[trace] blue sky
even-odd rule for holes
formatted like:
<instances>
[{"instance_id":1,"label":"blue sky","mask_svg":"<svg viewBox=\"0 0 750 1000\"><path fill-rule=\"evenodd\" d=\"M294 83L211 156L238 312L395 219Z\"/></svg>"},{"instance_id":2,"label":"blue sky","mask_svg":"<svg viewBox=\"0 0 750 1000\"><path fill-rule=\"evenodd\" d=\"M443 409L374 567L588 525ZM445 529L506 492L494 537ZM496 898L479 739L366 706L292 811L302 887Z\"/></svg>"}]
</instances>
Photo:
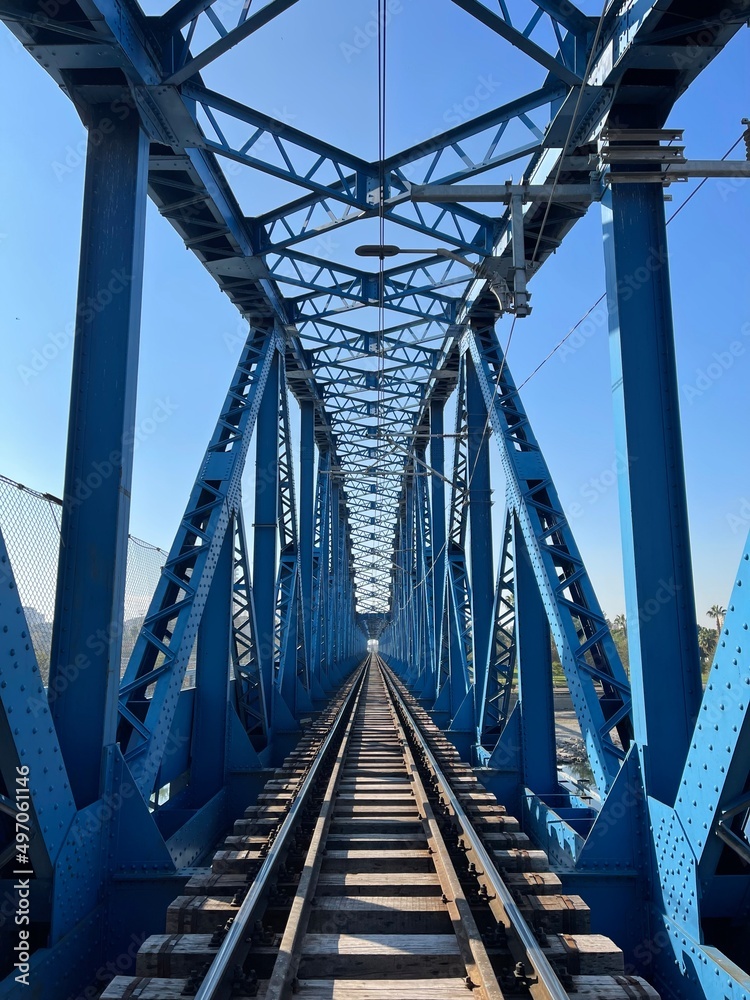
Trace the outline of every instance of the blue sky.
<instances>
[{"instance_id":1,"label":"blue sky","mask_svg":"<svg viewBox=\"0 0 750 1000\"><path fill-rule=\"evenodd\" d=\"M5 363L0 370L0 473L43 491L61 494L72 353L70 325L74 313L82 199L84 131L69 101L3 27L0 36L3 135L17 137L0 162L0 179L5 196L0 226L0 325ZM747 434L750 367L750 305L746 292L750 222L750 184L710 180L668 228L698 614L715 602L726 603L750 522L750 447ZM242 328L235 310L169 226L149 206L138 411L144 431L135 456L131 532L165 548L169 546L238 355ZM369 158L376 152L376 45L360 45L375 2L300 4L205 74L207 84ZM614 443L606 324L591 322L531 380L522 395L566 509L577 512L571 522L604 609L612 616L623 609ZM432 4L426 20L424 0L400 0L389 25L389 152L451 125L446 115L469 116L480 81L491 83L484 111L537 84L515 54L446 0ZM533 316L517 324L508 361L520 383L603 292L603 265L600 212L595 205L531 284ZM688 156L718 159L740 135L746 104L750 34L744 30L676 105L669 124L684 128ZM261 211L280 199L277 182L239 173L234 182L247 211ZM696 185L673 185L670 214ZM148 418L160 405L172 414L150 434ZM502 483L497 479L495 515L502 514ZM348 248L346 230L336 236Z\"/></svg>"}]
</instances>

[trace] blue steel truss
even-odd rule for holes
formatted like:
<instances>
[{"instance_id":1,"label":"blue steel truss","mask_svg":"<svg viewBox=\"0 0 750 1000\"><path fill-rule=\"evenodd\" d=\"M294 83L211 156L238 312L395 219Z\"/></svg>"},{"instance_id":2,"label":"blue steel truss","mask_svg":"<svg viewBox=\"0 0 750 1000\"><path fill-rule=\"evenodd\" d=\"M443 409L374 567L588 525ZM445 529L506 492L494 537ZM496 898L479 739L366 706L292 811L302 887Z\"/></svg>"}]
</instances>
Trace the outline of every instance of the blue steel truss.
<instances>
[{"instance_id":1,"label":"blue steel truss","mask_svg":"<svg viewBox=\"0 0 750 1000\"><path fill-rule=\"evenodd\" d=\"M129 289L90 321L78 311L60 566L51 669L55 698L43 690L6 552L0 538L0 642L14 660L0 659L0 863L9 859L8 791L31 746L44 768L30 774L40 938L30 964L45 998L79 993L109 956L125 951L134 926L149 931L194 864L264 782L265 773L297 740L301 719L316 711L362 655L369 635L492 786L521 813L528 828L591 903L597 925L618 937L633 967L679 998L750 997L746 959L737 942L747 930L748 848L747 567L746 551L708 687L700 693L667 266L633 296L624 296L620 277L634 272L654 248L667 259L661 184L613 182L594 155L607 129L659 130L677 98L747 19L744 0L690 6L681 0L610 5L594 18L566 0L451 1L496 37L500 55L512 45L536 72L536 89L379 161L370 161L213 90L200 73L297 4L295 0L262 0L237 7L207 0L182 0L152 18L138 7L92 0L17 0L0 17L71 98L89 128L118 100L125 115L88 148L79 295L82 302L117 267L134 275ZM616 432L620 453L640 455L620 483L631 664L627 678L494 329L503 311L528 312L527 284L585 211L593 193L603 202ZM237 307L250 329L126 673L118 677L132 450L123 445L133 430L147 195ZM572 696L599 798L597 810L556 772L550 634ZM381 218L403 242L436 243L404 264L368 266L323 244L328 233ZM546 185L547 200L517 195L494 208L467 200L423 201L414 187L462 184L508 166L529 186ZM247 217L230 183L233 163L284 188L278 205ZM505 520L496 574L491 543L489 449L498 448L506 479ZM251 445L255 451L252 527L245 528L241 484ZM88 498L76 494L76 484L106 459L111 472ZM449 399L456 412L452 469L446 474L444 409ZM675 591L657 616L642 613L666 579ZM297 482L289 394L301 409ZM196 656L195 688L184 684L190 656ZM564 197L568 185L586 189L586 197ZM642 942L662 942L643 959ZM6 980L0 998L19 992Z\"/></svg>"},{"instance_id":2,"label":"blue steel truss","mask_svg":"<svg viewBox=\"0 0 750 1000\"><path fill-rule=\"evenodd\" d=\"M268 691L264 690L260 669L257 645L258 634L251 580L251 566L242 508L239 504L234 515L234 567L232 617L232 659L235 681L235 696L238 715L255 748L261 750L267 745L269 725Z\"/></svg>"},{"instance_id":3,"label":"blue steel truss","mask_svg":"<svg viewBox=\"0 0 750 1000\"><path fill-rule=\"evenodd\" d=\"M473 358L506 473L508 502L520 525L571 694L598 787L607 789L619 770L624 748L630 744L632 729L629 722L631 709L630 686L540 449L532 431L493 328L474 328L468 333L466 346Z\"/></svg>"},{"instance_id":4,"label":"blue steel truss","mask_svg":"<svg viewBox=\"0 0 750 1000\"><path fill-rule=\"evenodd\" d=\"M241 477L260 403L278 342L276 334L251 330L176 537L169 554L141 632L121 684L119 707L121 726L118 736L142 794L150 796L166 745L176 705L176 694L181 688L208 591L202 575L213 573L234 512L239 504ZM144 696L151 687L150 699Z\"/></svg>"},{"instance_id":5,"label":"blue steel truss","mask_svg":"<svg viewBox=\"0 0 750 1000\"><path fill-rule=\"evenodd\" d=\"M481 746L495 746L508 720L516 663L515 610L515 574L513 532L513 513L511 509L506 510L494 599L493 624L485 682L485 689L479 700L480 716L478 722Z\"/></svg>"}]
</instances>

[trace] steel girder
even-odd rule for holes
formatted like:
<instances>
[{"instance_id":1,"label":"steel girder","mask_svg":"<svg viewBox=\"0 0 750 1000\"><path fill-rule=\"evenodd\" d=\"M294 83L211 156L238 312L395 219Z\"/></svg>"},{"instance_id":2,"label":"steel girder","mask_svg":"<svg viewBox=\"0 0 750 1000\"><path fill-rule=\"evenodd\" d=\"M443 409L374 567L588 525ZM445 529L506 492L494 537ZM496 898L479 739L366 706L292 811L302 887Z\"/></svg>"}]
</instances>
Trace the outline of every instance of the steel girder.
<instances>
[{"instance_id":1,"label":"steel girder","mask_svg":"<svg viewBox=\"0 0 750 1000\"><path fill-rule=\"evenodd\" d=\"M239 515L241 479L254 428L264 405L268 413L260 433L256 479L255 574L268 573L270 586L256 582L264 602L260 611L260 595L254 599L249 580L244 529L238 519L238 568L235 583L235 668L238 672L238 697L251 736L265 737L278 724L290 725L289 712L280 707L285 696L293 716L298 706L309 708L310 677L305 649L298 553L299 546L284 361L285 345L277 332L251 330L177 535L121 685L120 693L121 741L127 746L126 760L138 776L142 793L149 796L163 755L174 712L175 693L180 690L224 536ZM280 549L278 576L275 572L277 535ZM346 589L338 575L337 586Z\"/></svg>"},{"instance_id":2,"label":"steel girder","mask_svg":"<svg viewBox=\"0 0 750 1000\"><path fill-rule=\"evenodd\" d=\"M487 671L493 628L494 569L491 512L491 492L489 455L490 431L482 383L471 356L467 353L464 357L466 369L467 446L468 502L470 529L471 604L470 609L472 636L472 699L470 717L472 743L481 744L481 728L479 724L486 690Z\"/></svg>"},{"instance_id":3,"label":"steel girder","mask_svg":"<svg viewBox=\"0 0 750 1000\"><path fill-rule=\"evenodd\" d=\"M574 703L596 782L603 791L611 787L632 737L630 686L558 497L548 469L517 392L493 326L473 326L464 339L465 349L471 352L494 434L500 450L507 481L508 502L518 518L535 572L549 622Z\"/></svg>"},{"instance_id":4,"label":"steel girder","mask_svg":"<svg viewBox=\"0 0 750 1000\"><path fill-rule=\"evenodd\" d=\"M235 682L235 702L238 715L255 749L261 751L268 743L270 713L268 704L269 692L263 685L258 653L258 634L251 580L250 557L241 503L234 513L234 568L232 619L232 659Z\"/></svg>"},{"instance_id":5,"label":"steel girder","mask_svg":"<svg viewBox=\"0 0 750 1000\"><path fill-rule=\"evenodd\" d=\"M481 746L489 750L494 748L507 723L516 664L515 609L515 567L512 510L506 509L497 577L494 592L493 627L489 650L484 692L480 693L478 726Z\"/></svg>"},{"instance_id":6,"label":"steel girder","mask_svg":"<svg viewBox=\"0 0 750 1000\"><path fill-rule=\"evenodd\" d=\"M3 695L0 705L0 776L4 793L0 799L0 869L5 869L16 854L15 823L21 805L28 803L33 835L25 840L23 854L39 879L48 886L54 866L77 810L50 710L55 690L48 699L36 662L7 549L0 533L0 626L13 651L13 657L4 657L0 663L0 679ZM33 746L42 760L57 762L55 767L48 767L45 774L27 762L34 759L29 751ZM21 790L22 803L16 801L16 788ZM17 780L28 771L22 784Z\"/></svg>"},{"instance_id":7,"label":"steel girder","mask_svg":"<svg viewBox=\"0 0 750 1000\"><path fill-rule=\"evenodd\" d=\"M52 706L52 716L71 771L71 781L78 806L85 806L99 799L102 748L114 741L117 718L114 697L119 679L130 494L135 436L134 430L140 329L140 310L145 236L147 141L133 117L114 125L106 143L89 142L86 169L81 253L59 563L50 666L50 682L63 688ZM65 673L75 670L76 684L68 684ZM91 309L90 302L103 303L103 308Z\"/></svg>"},{"instance_id":8,"label":"steel girder","mask_svg":"<svg viewBox=\"0 0 750 1000\"><path fill-rule=\"evenodd\" d=\"M241 478L265 384L280 345L276 332L251 330L183 517L120 687L120 742L126 748L125 757L144 796L149 798L163 756L176 704L176 695L180 691L208 591L203 575L210 581L223 540L239 502ZM146 691L151 687L153 692L147 700Z\"/></svg>"},{"instance_id":9,"label":"steel girder","mask_svg":"<svg viewBox=\"0 0 750 1000\"><path fill-rule=\"evenodd\" d=\"M646 976L664 996L698 1000L750 996L746 949L747 907L750 894L747 787L750 731L747 692L750 681L750 666L745 639L750 625L750 537L741 558L727 612L673 798L668 803L649 793L650 777L640 743L635 741L586 839L572 832L555 812L528 791L529 828L564 871L569 891L585 892L595 920L604 933L619 935L628 962Z\"/></svg>"},{"instance_id":10,"label":"steel girder","mask_svg":"<svg viewBox=\"0 0 750 1000\"><path fill-rule=\"evenodd\" d=\"M398 525L398 539L395 551L386 553L398 583L398 604L395 600L391 614L397 628L403 626L407 640L402 659L410 685L420 693L434 689L435 636L433 615L435 586L433 561L432 516L427 486L428 475L423 442L417 453L415 464L405 480Z\"/></svg>"},{"instance_id":11,"label":"steel girder","mask_svg":"<svg viewBox=\"0 0 750 1000\"><path fill-rule=\"evenodd\" d=\"M630 686L558 498L551 477L515 387L491 321L473 325L462 340L458 375L454 457L448 530L444 607L434 713L482 759L495 744L505 724L515 652L512 624L516 610L512 585L518 556L510 551L511 521L507 521L498 579L494 588L486 578L493 564L486 507L489 497L489 481L485 455L490 429L500 451L506 478L508 517L515 518L531 562L549 623L571 691L597 785L605 792L613 783L632 738ZM397 600L394 589L392 633L401 628L410 637L414 635L413 619L420 595L411 593ZM415 544L404 519L396 539L394 561L399 562L399 551ZM408 513L412 470L407 467L402 505ZM467 531L471 540L471 572L466 559ZM480 588L483 604L480 616L475 591ZM478 623L488 637L477 637Z\"/></svg>"},{"instance_id":12,"label":"steel girder","mask_svg":"<svg viewBox=\"0 0 750 1000\"><path fill-rule=\"evenodd\" d=\"M278 409L278 518L280 555L276 591L273 679L275 686L294 715L298 715L301 708L311 709L310 693L311 683L308 667L301 586L301 574L294 476L285 371L281 364L281 384Z\"/></svg>"},{"instance_id":13,"label":"steel girder","mask_svg":"<svg viewBox=\"0 0 750 1000\"><path fill-rule=\"evenodd\" d=\"M188 79L232 47L259 29L270 20L294 5L298 0L270 0L251 15L248 5L244 5L235 21L216 0L180 0L159 19L159 29L163 37L169 40L169 54L172 70L172 83ZM584 39L593 30L591 20L571 3L560 4L555 0L535 0L530 15L521 27L514 27L510 14L504 2L500 4L501 13L497 20L503 22L494 28L509 41L554 71L563 74L569 62L564 55L559 63L531 39L544 13L548 16L558 44L562 43L561 29L565 29L575 37ZM190 47L196 32L203 40L199 50L195 43ZM208 37L201 32L200 28L208 28ZM187 28L186 38L180 32Z\"/></svg>"},{"instance_id":14,"label":"steel girder","mask_svg":"<svg viewBox=\"0 0 750 1000\"><path fill-rule=\"evenodd\" d=\"M415 660L418 670L418 687L423 690L426 677L434 671L436 638L432 618L435 601L435 579L434 572L435 556L432 529L432 514L428 489L429 472L426 462L425 445L422 441L422 447L417 449L414 480L416 593L419 601L416 655Z\"/></svg>"},{"instance_id":15,"label":"steel girder","mask_svg":"<svg viewBox=\"0 0 750 1000\"><path fill-rule=\"evenodd\" d=\"M312 664L325 690L329 685L329 677L331 666L328 653L330 632L328 613L330 603L331 549L331 459L330 452L326 450L320 454L317 474L315 507L313 571L312 638Z\"/></svg>"},{"instance_id":16,"label":"steel girder","mask_svg":"<svg viewBox=\"0 0 750 1000\"><path fill-rule=\"evenodd\" d=\"M750 684L750 667L746 639L750 622L750 537L743 551L717 648L691 735L673 806L649 799L652 822L652 862L658 891L652 908L655 926L663 932L664 943L674 961L661 964L658 975L666 987L683 991L689 998L711 995L717 983L730 995L747 995L750 988L747 972L733 963L747 964L739 933L725 958L716 946L722 945L714 926L722 921L736 922L746 908L750 894L748 823L750 804L747 787L750 752L750 714L746 693Z\"/></svg>"},{"instance_id":17,"label":"steel girder","mask_svg":"<svg viewBox=\"0 0 750 1000\"><path fill-rule=\"evenodd\" d=\"M472 653L471 600L465 553L468 518L468 466L465 394L465 373L462 365L458 384L452 476L447 535L442 501L444 497L442 401L436 400L430 425L440 436L430 439L430 467L426 465L423 451L419 452L415 467L418 472L430 471L434 499L441 501L439 506L433 502L431 526L437 528L439 543L431 554L429 570L434 601L440 595L432 617L424 622L430 634L429 646L434 654L425 666L430 670L429 680L422 681L423 696L434 701L434 711L442 723L449 724L456 715L471 685ZM383 637L383 649L388 653L396 635L412 636L410 617L415 593L420 597L427 578L418 576L409 584L413 574L407 558L415 555L406 524L400 521L394 544L394 597L392 604L390 626ZM407 646L398 658L401 663L409 663ZM410 496L404 491L401 505L404 512Z\"/></svg>"},{"instance_id":18,"label":"steel girder","mask_svg":"<svg viewBox=\"0 0 750 1000\"><path fill-rule=\"evenodd\" d=\"M466 567L466 538L468 526L469 480L468 431L468 419L466 403L466 369L462 363L457 391L453 471L448 523L448 547L446 565L447 570L443 628L447 632L442 644L448 656L440 665L439 693L435 708L439 712L447 712L451 721L456 717L472 681L471 671L472 655L471 602L470 583Z\"/></svg>"},{"instance_id":19,"label":"steel girder","mask_svg":"<svg viewBox=\"0 0 750 1000\"><path fill-rule=\"evenodd\" d=\"M619 483L628 637L633 649L631 668L635 697L634 725L651 794L669 804L674 798L684 757L687 752L702 693L681 432L678 382L673 329L664 202L661 192L649 184L629 184L608 193L603 209L612 379L617 453L628 457ZM625 281L649 260L655 261L647 281L625 291Z\"/></svg>"}]
</instances>

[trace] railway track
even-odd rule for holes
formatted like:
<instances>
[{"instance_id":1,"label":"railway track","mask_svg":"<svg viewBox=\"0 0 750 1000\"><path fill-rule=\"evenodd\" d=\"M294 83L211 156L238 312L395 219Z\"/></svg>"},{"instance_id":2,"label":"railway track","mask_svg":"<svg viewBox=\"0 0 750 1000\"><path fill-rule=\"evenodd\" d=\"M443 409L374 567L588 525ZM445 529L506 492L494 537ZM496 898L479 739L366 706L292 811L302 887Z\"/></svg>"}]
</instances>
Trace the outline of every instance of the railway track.
<instances>
[{"instance_id":1,"label":"railway track","mask_svg":"<svg viewBox=\"0 0 750 1000\"><path fill-rule=\"evenodd\" d=\"M622 952L607 938L590 932L589 910L581 898L564 894L543 853L534 847L396 679L376 656L363 665L327 713L307 735L214 856L212 867L194 876L166 913L166 933L146 939L137 957L136 977L116 977L102 995L102 1000L174 1000L179 997L213 1000L254 996L276 1000L454 1000L531 996L533 1000L659 998L646 981L624 975Z\"/></svg>"}]
</instances>

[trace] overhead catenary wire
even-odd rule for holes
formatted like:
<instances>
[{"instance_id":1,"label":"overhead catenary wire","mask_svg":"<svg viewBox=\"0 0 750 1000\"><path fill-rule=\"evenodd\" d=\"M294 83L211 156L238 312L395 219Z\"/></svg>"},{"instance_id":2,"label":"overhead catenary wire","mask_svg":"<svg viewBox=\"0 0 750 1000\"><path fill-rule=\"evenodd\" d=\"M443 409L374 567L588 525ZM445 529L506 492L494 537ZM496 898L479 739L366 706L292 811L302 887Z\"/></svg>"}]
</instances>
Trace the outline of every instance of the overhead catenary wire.
<instances>
[{"instance_id":1,"label":"overhead catenary wire","mask_svg":"<svg viewBox=\"0 0 750 1000\"><path fill-rule=\"evenodd\" d=\"M485 423L472 467L467 477L466 494L470 491L479 459L491 422L491 416L501 383L508 352L512 342L517 316L514 314L506 344L500 363L500 367L496 377L492 401L488 407ZM547 220L562 167L563 160L575 126L584 86L580 86L578 95L571 121L561 153L553 183L535 245L531 260L532 265L535 260ZM583 78L584 82L588 77L601 33L608 4L604 4L598 22ZM433 558L432 566L424 575L424 579L415 586L415 591L421 586L432 571L438 559ZM465 497L464 505L469 501Z\"/></svg>"},{"instance_id":2,"label":"overhead catenary wire","mask_svg":"<svg viewBox=\"0 0 750 1000\"><path fill-rule=\"evenodd\" d=\"M555 345L523 381L516 386L515 395L527 385L569 339L606 297L606 290L597 299ZM671 223L697 194L709 178L702 179L694 189L666 220L666 226ZM514 317L496 381L492 405L497 395L503 370L506 362L508 350L511 344L515 322ZM430 568L414 586L413 593L417 592L424 584L446 546L447 541L433 559L433 563ZM725 161L743 140L745 135L744 131L720 159ZM480 445L482 444L490 422L491 408L488 408L487 417ZM467 482L467 493L470 486L479 452ZM428 466L430 472L437 474L432 468ZM445 479L453 486L453 481Z\"/></svg>"},{"instance_id":3,"label":"overhead catenary wire","mask_svg":"<svg viewBox=\"0 0 750 1000\"><path fill-rule=\"evenodd\" d=\"M378 99L378 175L379 179L378 206L379 242L382 247L385 242L385 197L386 173L385 169L386 145L387 90L386 86L387 64L387 0L378 0L377 13L378 64L377 77ZM385 265L384 258L380 256L378 264L378 320L376 366L377 389L376 396L376 425L375 447L376 469L376 497L380 494L377 469L380 467L383 411L385 401L384 388L385 362ZM376 527L381 528L381 512L378 507L375 515ZM371 546L371 559L375 552Z\"/></svg>"},{"instance_id":4,"label":"overhead catenary wire","mask_svg":"<svg viewBox=\"0 0 750 1000\"><path fill-rule=\"evenodd\" d=\"M557 343L532 371L516 388L516 392L520 391L544 366L548 362L576 331L588 317L602 302L606 297L606 290L599 297ZM696 195L710 178L704 177L685 199L666 220L666 225L670 224ZM720 159L726 160L744 138L744 132L730 147Z\"/></svg>"}]
</instances>

